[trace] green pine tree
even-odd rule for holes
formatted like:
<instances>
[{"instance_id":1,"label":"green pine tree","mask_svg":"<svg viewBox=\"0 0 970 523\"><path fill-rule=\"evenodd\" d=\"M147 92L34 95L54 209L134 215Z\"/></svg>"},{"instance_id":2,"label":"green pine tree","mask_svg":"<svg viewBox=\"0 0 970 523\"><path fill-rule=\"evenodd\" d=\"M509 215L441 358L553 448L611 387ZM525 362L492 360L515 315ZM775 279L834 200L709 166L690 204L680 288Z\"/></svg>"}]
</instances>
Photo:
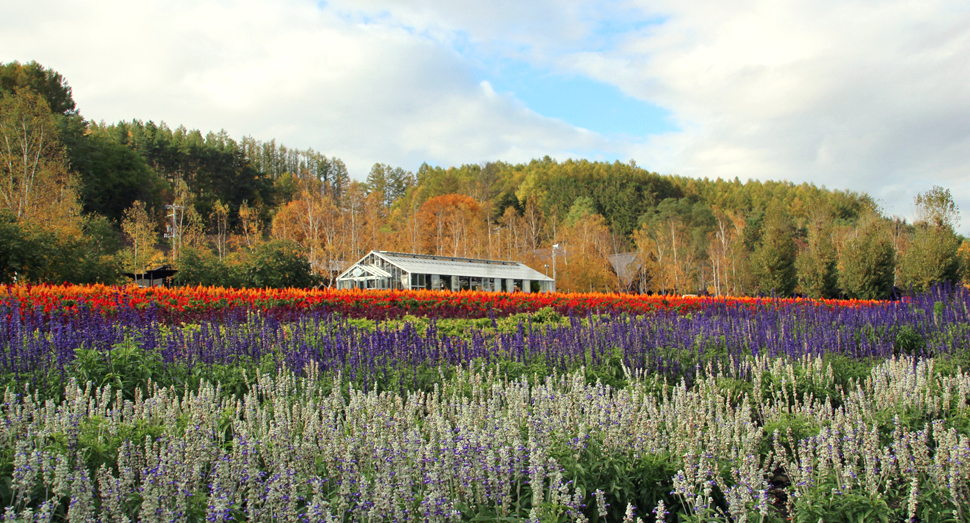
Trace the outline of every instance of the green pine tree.
<instances>
[{"instance_id":1,"label":"green pine tree","mask_svg":"<svg viewBox=\"0 0 970 523\"><path fill-rule=\"evenodd\" d=\"M809 231L807 247L798 254L796 261L798 287L801 293L812 298L835 298L838 294L838 277L836 251L832 241L830 228L823 225L819 227L814 227Z\"/></svg>"},{"instance_id":2,"label":"green pine tree","mask_svg":"<svg viewBox=\"0 0 970 523\"><path fill-rule=\"evenodd\" d=\"M764 294L772 294L783 297L789 297L793 295L797 284L795 263L796 259L796 249L793 236L794 231L788 218L784 213L778 210L772 210L767 214L762 230L761 240L753 254L753 270L759 293Z\"/></svg>"},{"instance_id":3,"label":"green pine tree","mask_svg":"<svg viewBox=\"0 0 970 523\"><path fill-rule=\"evenodd\" d=\"M863 220L854 233L843 246L839 263L839 283L845 297L856 299L888 299L892 294L895 276L895 249L886 230L884 221L877 217L872 216Z\"/></svg>"}]
</instances>

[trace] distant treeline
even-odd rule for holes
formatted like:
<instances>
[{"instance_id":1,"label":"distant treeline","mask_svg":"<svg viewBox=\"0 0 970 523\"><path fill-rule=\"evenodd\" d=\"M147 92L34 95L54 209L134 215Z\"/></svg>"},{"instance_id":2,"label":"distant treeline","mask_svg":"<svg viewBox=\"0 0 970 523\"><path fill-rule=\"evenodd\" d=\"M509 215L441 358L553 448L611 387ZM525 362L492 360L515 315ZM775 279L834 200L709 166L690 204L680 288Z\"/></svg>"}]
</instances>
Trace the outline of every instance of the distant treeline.
<instances>
[{"instance_id":1,"label":"distant treeline","mask_svg":"<svg viewBox=\"0 0 970 523\"><path fill-rule=\"evenodd\" d=\"M236 141L225 132L209 133L136 120L108 124L89 121L80 116L65 78L37 63L0 64L0 161L0 282L24 281L121 282L123 272L136 273L165 263L177 267L179 283L241 286L329 285L335 273L373 249L480 258L515 259L556 277L560 291L616 290L659 293L881 298L942 282L967 280L970 244L954 232L958 214L949 191L935 186L913 202L920 218L914 223L884 216L869 195L786 182L699 179L657 174L630 163L542 158L523 164L492 162L444 168L423 164L416 172L376 163L364 181L352 180L343 162L336 157L245 137Z\"/></svg>"}]
</instances>

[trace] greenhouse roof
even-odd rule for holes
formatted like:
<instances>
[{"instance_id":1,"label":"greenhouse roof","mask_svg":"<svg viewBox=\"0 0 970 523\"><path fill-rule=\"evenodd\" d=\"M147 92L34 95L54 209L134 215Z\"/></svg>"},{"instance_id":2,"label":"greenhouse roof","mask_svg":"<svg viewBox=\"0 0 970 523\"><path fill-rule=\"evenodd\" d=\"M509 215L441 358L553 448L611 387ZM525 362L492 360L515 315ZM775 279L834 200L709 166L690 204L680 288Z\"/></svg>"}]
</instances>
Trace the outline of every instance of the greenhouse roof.
<instances>
[{"instance_id":1,"label":"greenhouse roof","mask_svg":"<svg viewBox=\"0 0 970 523\"><path fill-rule=\"evenodd\" d=\"M535 281L553 281L553 279L519 262L414 254L400 253L384 251L373 251L378 256L409 273L449 275L486 278L515 279Z\"/></svg>"}]
</instances>

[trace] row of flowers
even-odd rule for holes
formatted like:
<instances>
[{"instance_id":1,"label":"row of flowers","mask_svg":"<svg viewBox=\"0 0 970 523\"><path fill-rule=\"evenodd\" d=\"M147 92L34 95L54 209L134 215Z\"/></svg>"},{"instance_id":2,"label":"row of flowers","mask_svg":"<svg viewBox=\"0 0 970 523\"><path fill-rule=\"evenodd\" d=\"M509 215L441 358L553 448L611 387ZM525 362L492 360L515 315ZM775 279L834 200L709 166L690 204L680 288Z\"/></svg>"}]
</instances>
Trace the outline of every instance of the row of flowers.
<instances>
[{"instance_id":1,"label":"row of flowers","mask_svg":"<svg viewBox=\"0 0 970 523\"><path fill-rule=\"evenodd\" d=\"M64 284L60 285L0 285L0 300L14 299L24 306L49 313L57 311L72 312L83 308L109 312L128 307L140 308L155 307L171 313L202 313L229 309L306 311L321 310L349 317L363 317L375 319L396 319L408 314L444 318L469 318L506 315L551 308L562 314L585 314L589 312L622 312L641 314L659 310L687 313L715 306L785 306L866 307L880 302L856 300L771 299L767 298L642 295L615 293L511 293L471 291L452 292L444 291L351 290L321 289L238 289L215 287L149 287Z\"/></svg>"},{"instance_id":2,"label":"row of flowers","mask_svg":"<svg viewBox=\"0 0 970 523\"><path fill-rule=\"evenodd\" d=\"M970 373L936 373L934 360L890 359L847 386L838 408L804 391L833 388L835 370L819 357L797 362L780 360L752 362L746 373L749 393L724 387L725 381L739 383L738 373L711 376L690 387L681 382L657 394L655 380L640 375L620 389L588 381L581 372L531 381L502 379L485 370L461 370L430 393L419 394L335 386L314 375L299 383L292 374L264 375L240 398L223 395L219 387L203 383L196 392L154 388L146 399L126 399L111 390L68 382L62 399L43 402L33 395L7 393L0 411L0 451L5 456L0 503L4 521L93 521L406 522L521 521L558 523L592 521L698 522L877 521L970 521L970 441L967 431Z\"/></svg>"}]
</instances>

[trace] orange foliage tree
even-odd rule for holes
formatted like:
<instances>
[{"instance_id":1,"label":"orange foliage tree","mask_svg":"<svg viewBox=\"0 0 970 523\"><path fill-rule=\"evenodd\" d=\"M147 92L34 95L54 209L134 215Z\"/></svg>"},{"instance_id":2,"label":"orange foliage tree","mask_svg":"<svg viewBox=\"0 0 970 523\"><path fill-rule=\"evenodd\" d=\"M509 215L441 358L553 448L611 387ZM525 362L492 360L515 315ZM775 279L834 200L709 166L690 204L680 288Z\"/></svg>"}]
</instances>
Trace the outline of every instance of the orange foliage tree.
<instances>
[{"instance_id":1,"label":"orange foliage tree","mask_svg":"<svg viewBox=\"0 0 970 523\"><path fill-rule=\"evenodd\" d=\"M602 292L615 291L619 285L609 260L611 254L612 238L604 217L594 213L584 213L567 220L567 224L562 230L562 238L561 242L564 252L555 256L561 256L557 272L557 290L568 292Z\"/></svg>"},{"instance_id":2,"label":"orange foliage tree","mask_svg":"<svg viewBox=\"0 0 970 523\"><path fill-rule=\"evenodd\" d=\"M341 219L339 210L329 195L323 193L319 184L309 181L303 183L298 197L288 203L277 212L273 219L272 234L275 238L293 241L304 248L308 254L311 267L316 273L326 273L337 258L341 255L339 239L341 235L340 225Z\"/></svg>"},{"instance_id":3,"label":"orange foliage tree","mask_svg":"<svg viewBox=\"0 0 970 523\"><path fill-rule=\"evenodd\" d=\"M474 247L478 236L484 225L481 215L481 207L472 197L459 194L446 194L431 198L422 205L418 215L418 220L425 252L439 255L468 257L476 255Z\"/></svg>"}]
</instances>

